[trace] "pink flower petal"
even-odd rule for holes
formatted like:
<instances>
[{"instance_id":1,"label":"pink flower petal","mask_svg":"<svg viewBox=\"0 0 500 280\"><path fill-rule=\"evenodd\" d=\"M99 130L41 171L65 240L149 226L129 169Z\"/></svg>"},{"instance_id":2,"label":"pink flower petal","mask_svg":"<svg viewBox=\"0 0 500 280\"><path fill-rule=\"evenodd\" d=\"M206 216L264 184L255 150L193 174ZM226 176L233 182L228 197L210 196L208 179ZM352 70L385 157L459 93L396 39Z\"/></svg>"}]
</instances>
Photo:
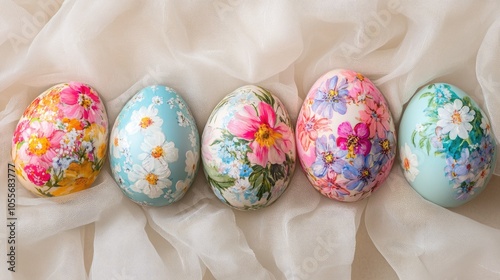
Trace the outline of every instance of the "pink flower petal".
<instances>
[{"instance_id":1,"label":"pink flower petal","mask_svg":"<svg viewBox=\"0 0 500 280\"><path fill-rule=\"evenodd\" d=\"M365 156L369 154L371 149L371 142L368 140L364 139L360 139L357 146L356 151L357 154L361 154Z\"/></svg>"},{"instance_id":2,"label":"pink flower petal","mask_svg":"<svg viewBox=\"0 0 500 280\"><path fill-rule=\"evenodd\" d=\"M245 105L242 112L236 113L234 117L228 124L228 130L234 135L238 137L242 138L246 140L253 140L255 133L258 129L260 124L260 120L256 114L256 112L251 105Z\"/></svg>"},{"instance_id":3,"label":"pink flower petal","mask_svg":"<svg viewBox=\"0 0 500 280\"><path fill-rule=\"evenodd\" d=\"M264 102L260 102L258 105L259 116L262 124L263 123L267 124L271 127L274 127L276 119L276 116L274 111L272 107L268 104Z\"/></svg>"},{"instance_id":4,"label":"pink flower petal","mask_svg":"<svg viewBox=\"0 0 500 280\"><path fill-rule=\"evenodd\" d=\"M267 161L273 164L283 163L285 160L286 159L285 154L282 149L274 147L274 148L269 149ZM281 142L283 142L282 140ZM264 164L263 166L265 166Z\"/></svg>"},{"instance_id":5,"label":"pink flower petal","mask_svg":"<svg viewBox=\"0 0 500 280\"><path fill-rule=\"evenodd\" d=\"M350 134L351 136L353 132L351 124L348 122L342 122L338 127L338 136L341 137L347 138Z\"/></svg>"},{"instance_id":6,"label":"pink flower petal","mask_svg":"<svg viewBox=\"0 0 500 280\"><path fill-rule=\"evenodd\" d=\"M360 138L368 138L370 134L370 132L367 125L364 123L358 123L354 128L355 134Z\"/></svg>"},{"instance_id":7,"label":"pink flower petal","mask_svg":"<svg viewBox=\"0 0 500 280\"><path fill-rule=\"evenodd\" d=\"M336 141L337 147L338 147L343 150L347 150L348 146L347 145L347 138L342 137L338 137Z\"/></svg>"},{"instance_id":8,"label":"pink flower petal","mask_svg":"<svg viewBox=\"0 0 500 280\"><path fill-rule=\"evenodd\" d=\"M268 148L264 146L261 146L255 141L250 144L252 151L252 152L247 154L248 158L251 163L256 164L263 166L267 166L268 154Z\"/></svg>"}]
</instances>

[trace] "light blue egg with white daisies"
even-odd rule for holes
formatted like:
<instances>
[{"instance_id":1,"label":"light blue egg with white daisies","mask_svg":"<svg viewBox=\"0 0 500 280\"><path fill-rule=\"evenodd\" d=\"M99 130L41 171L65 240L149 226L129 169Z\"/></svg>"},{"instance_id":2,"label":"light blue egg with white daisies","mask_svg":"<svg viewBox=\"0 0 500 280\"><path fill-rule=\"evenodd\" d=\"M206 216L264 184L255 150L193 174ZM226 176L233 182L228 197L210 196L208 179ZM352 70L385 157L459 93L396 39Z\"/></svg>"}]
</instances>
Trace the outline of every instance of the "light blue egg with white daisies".
<instances>
[{"instance_id":1,"label":"light blue egg with white daisies","mask_svg":"<svg viewBox=\"0 0 500 280\"><path fill-rule=\"evenodd\" d=\"M443 83L434 83L422 87L410 101L401 119L399 130L399 144L400 164L406 179L413 188L424 198L443 207L457 207L477 197L486 187L495 167L497 147L488 117L468 94L454 85Z\"/></svg>"},{"instance_id":2,"label":"light blue egg with white daisies","mask_svg":"<svg viewBox=\"0 0 500 280\"><path fill-rule=\"evenodd\" d=\"M110 163L113 176L123 193L133 201L141 205L156 206L165 206L177 201L182 198L192 184L197 173L200 153L200 144L199 135L195 121L186 103L179 94L172 89L162 85L154 85L142 89L132 97L118 115L111 132L110 143Z\"/></svg>"}]
</instances>

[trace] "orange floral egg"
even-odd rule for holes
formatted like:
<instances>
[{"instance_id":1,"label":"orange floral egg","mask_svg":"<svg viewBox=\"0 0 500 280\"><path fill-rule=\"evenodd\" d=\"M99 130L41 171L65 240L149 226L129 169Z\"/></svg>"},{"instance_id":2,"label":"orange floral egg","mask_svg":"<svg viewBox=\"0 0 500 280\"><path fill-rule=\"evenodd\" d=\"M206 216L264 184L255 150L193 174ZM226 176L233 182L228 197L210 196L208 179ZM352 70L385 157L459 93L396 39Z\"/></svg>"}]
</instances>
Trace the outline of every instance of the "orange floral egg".
<instances>
[{"instance_id":1,"label":"orange floral egg","mask_svg":"<svg viewBox=\"0 0 500 280\"><path fill-rule=\"evenodd\" d=\"M23 114L15 130L12 142L12 157L18 179L22 185L32 192L43 197L61 196L89 188L97 176L105 160L108 135L108 122L105 108L97 92L88 85L77 82L69 82L51 87L36 98L27 108Z\"/></svg>"}]
</instances>

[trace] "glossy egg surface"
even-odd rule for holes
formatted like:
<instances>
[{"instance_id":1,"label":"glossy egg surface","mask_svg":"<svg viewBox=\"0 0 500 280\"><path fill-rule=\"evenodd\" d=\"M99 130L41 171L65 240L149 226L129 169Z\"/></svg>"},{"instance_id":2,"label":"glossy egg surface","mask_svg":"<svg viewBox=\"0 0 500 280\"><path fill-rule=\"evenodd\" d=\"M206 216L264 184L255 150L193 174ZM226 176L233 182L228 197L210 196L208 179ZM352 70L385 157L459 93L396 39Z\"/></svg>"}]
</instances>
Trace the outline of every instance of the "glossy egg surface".
<instances>
[{"instance_id":1,"label":"glossy egg surface","mask_svg":"<svg viewBox=\"0 0 500 280\"><path fill-rule=\"evenodd\" d=\"M381 93L370 80L361 74L351 70L337 69L326 73L315 82L305 99L297 119L296 132L297 151L303 169L312 185L322 194L330 198L342 201L356 201L368 196L383 182L388 175L394 162L396 150L396 140L394 124L388 105Z\"/></svg>"}]
</instances>

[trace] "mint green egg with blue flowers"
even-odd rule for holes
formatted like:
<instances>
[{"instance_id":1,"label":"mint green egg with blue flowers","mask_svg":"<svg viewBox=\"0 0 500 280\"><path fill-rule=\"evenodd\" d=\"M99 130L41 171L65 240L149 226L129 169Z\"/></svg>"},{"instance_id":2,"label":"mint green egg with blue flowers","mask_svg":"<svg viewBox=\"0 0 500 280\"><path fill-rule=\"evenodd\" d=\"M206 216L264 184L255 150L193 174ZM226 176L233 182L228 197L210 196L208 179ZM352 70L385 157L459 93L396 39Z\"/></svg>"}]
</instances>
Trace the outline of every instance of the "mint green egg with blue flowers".
<instances>
[{"instance_id":1,"label":"mint green egg with blue flowers","mask_svg":"<svg viewBox=\"0 0 500 280\"><path fill-rule=\"evenodd\" d=\"M457 87L446 83L435 83L426 86L419 90L410 101L401 119L399 133L399 145L400 163L407 181L424 198L443 207L457 207L471 200L480 194L485 188L495 167L496 154L497 150L495 140L488 117L479 107L477 103L466 93Z\"/></svg>"},{"instance_id":2,"label":"mint green egg with blue flowers","mask_svg":"<svg viewBox=\"0 0 500 280\"><path fill-rule=\"evenodd\" d=\"M199 134L193 117L186 102L171 88L160 85L145 87L133 96L118 115L111 132L110 147L110 161L112 173L116 182L125 195L138 204L150 206L165 206L177 201L182 198L193 182L198 169L200 145Z\"/></svg>"}]
</instances>

